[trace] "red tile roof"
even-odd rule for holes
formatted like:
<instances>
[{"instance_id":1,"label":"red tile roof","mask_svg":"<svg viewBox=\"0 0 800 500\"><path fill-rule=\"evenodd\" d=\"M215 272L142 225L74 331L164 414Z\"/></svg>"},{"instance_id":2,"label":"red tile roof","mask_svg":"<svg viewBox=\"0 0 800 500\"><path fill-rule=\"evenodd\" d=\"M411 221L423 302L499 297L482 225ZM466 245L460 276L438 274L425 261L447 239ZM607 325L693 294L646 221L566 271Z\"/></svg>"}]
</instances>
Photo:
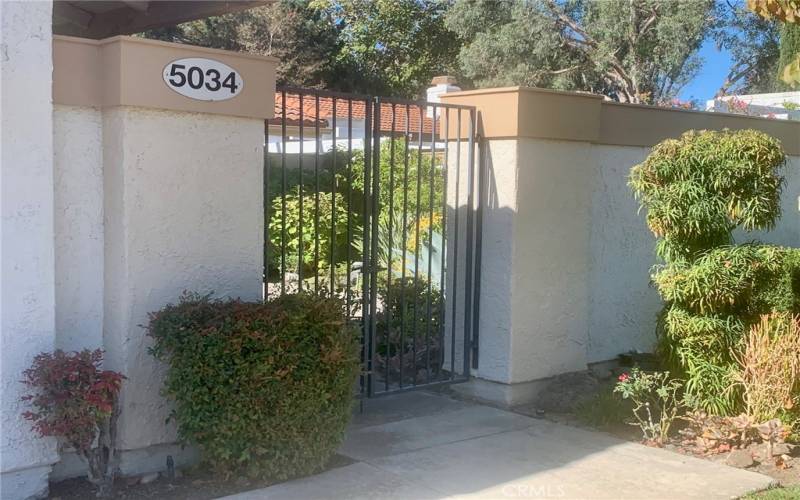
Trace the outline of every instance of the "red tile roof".
<instances>
[{"instance_id":1,"label":"red tile roof","mask_svg":"<svg viewBox=\"0 0 800 500\"><path fill-rule=\"evenodd\" d=\"M425 115L426 111L424 106L410 104L406 115L406 104L381 103L380 122L380 132L386 132L405 133L408 120L408 132L412 134L419 133L421 118L423 134L430 134L434 126L434 120ZM332 120L334 108L333 99L329 97L319 97L319 117L316 112L316 95L304 95L302 100L303 118L303 126L314 128L318 122L320 127L332 126ZM355 98L351 100L338 98L336 102L336 113L337 125L347 127L348 116L352 116L352 120L364 120L366 112L366 105L364 100ZM300 97L296 94L286 94L286 126L300 126ZM275 93L275 118L269 120L269 125L281 125L283 110L282 95L279 91ZM437 133L440 127L436 124Z\"/></svg>"}]
</instances>

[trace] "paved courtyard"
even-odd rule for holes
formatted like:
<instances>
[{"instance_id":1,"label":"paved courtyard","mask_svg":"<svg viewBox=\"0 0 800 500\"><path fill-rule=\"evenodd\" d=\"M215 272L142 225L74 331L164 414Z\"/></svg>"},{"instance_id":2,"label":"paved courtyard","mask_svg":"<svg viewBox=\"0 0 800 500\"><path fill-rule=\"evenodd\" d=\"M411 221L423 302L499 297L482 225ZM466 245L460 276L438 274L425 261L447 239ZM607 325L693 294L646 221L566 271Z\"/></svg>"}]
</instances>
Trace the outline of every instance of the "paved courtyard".
<instances>
[{"instance_id":1,"label":"paved courtyard","mask_svg":"<svg viewBox=\"0 0 800 500\"><path fill-rule=\"evenodd\" d=\"M419 391L365 401L365 412L356 416L340 452L356 462L316 475L232 496L227 500L394 499L465 499L550 498L573 499L729 499L769 487L773 481L769 477L707 461L623 441L601 434L528 417L482 405L455 400L440 394Z\"/></svg>"}]
</instances>

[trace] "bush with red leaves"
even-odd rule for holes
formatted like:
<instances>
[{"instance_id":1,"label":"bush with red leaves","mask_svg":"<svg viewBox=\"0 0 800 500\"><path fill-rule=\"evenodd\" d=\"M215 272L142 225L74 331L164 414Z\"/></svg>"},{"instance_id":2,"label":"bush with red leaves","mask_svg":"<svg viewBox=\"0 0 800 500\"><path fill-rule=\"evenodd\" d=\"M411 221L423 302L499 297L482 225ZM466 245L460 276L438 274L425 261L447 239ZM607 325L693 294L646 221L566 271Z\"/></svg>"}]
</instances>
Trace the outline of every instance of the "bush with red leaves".
<instances>
[{"instance_id":1,"label":"bush with red leaves","mask_svg":"<svg viewBox=\"0 0 800 500\"><path fill-rule=\"evenodd\" d=\"M22 400L30 403L33 408L22 415L33 423L33 428L41 437L56 437L73 447L79 456L86 460L89 466L89 480L100 487L100 494L109 494L115 467L115 432L117 416L117 400L124 376L117 372L101 369L103 350L87 351L68 353L57 349L54 353L42 353L35 357L31 368L24 371L23 383L35 390L35 393L23 396Z\"/></svg>"}]
</instances>

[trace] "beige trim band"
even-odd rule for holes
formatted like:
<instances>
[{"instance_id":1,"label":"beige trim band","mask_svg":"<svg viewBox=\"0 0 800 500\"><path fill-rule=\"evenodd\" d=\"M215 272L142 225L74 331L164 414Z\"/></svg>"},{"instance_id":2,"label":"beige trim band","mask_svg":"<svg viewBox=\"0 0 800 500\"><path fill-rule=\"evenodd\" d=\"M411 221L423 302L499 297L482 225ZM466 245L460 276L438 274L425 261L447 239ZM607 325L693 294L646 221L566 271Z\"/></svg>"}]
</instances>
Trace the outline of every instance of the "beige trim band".
<instances>
[{"instance_id":1,"label":"beige trim band","mask_svg":"<svg viewBox=\"0 0 800 500\"><path fill-rule=\"evenodd\" d=\"M780 140L785 151L792 155L800 155L800 122L722 113L716 113L641 105L623 104L604 100L602 96L522 87L507 87L441 94L442 102L476 106L480 114L480 130L483 137L492 139L521 137L581 141L600 144L650 147L667 138L676 137L690 129L742 129L749 128L761 130Z\"/></svg>"},{"instance_id":2,"label":"beige trim band","mask_svg":"<svg viewBox=\"0 0 800 500\"><path fill-rule=\"evenodd\" d=\"M124 36L119 36L98 41L64 36L53 36L53 100L55 104L101 107L125 105L266 119L273 118L276 58L192 46ZM162 71L171 61L191 57L207 57L220 61L235 69L241 76L245 83L240 93L231 99L220 101L201 101L188 98L170 89L163 80Z\"/></svg>"}]
</instances>

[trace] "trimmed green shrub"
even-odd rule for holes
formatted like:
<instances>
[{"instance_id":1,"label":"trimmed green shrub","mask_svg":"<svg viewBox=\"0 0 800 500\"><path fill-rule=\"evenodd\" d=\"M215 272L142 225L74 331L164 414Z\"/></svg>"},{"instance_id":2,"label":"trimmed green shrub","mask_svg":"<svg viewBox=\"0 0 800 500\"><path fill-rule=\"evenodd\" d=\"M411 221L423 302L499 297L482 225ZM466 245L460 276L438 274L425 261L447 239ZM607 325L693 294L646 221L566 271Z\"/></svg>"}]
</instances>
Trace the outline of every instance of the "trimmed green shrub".
<instances>
[{"instance_id":1,"label":"trimmed green shrub","mask_svg":"<svg viewBox=\"0 0 800 500\"><path fill-rule=\"evenodd\" d=\"M441 337L443 302L441 292L426 279L421 277L408 277L392 279L390 289L386 290L386 282L382 283L380 294L386 301L385 308L377 313L376 324L377 339L376 344L376 371L385 377L387 370L390 381L399 381L401 365L404 383L422 382L429 378L434 379L440 371L442 354Z\"/></svg>"},{"instance_id":2,"label":"trimmed green shrub","mask_svg":"<svg viewBox=\"0 0 800 500\"><path fill-rule=\"evenodd\" d=\"M176 306L171 304L151 315L148 331L155 342L150 353L169 364L163 393L176 402L172 417L177 421L180 439L198 446L204 459L222 473L242 472L252 477L280 479L317 472L323 468L341 441L352 410L353 385L359 369L357 334L347 324L340 300L300 294L280 297L268 303L248 303L235 300L212 300L207 296L185 295Z\"/></svg>"},{"instance_id":3,"label":"trimmed green shrub","mask_svg":"<svg viewBox=\"0 0 800 500\"><path fill-rule=\"evenodd\" d=\"M355 239L349 243L347 237L348 210L346 199L338 192L335 197L335 208L336 212L334 218L334 194L329 192L314 193L304 192L302 198L295 192L287 194L285 199L286 209L284 215L283 200L279 197L274 199L270 208L269 233L269 267L272 272L279 272L281 264L281 250L285 249L286 272L297 272L300 259L300 244L302 239L303 275L308 276L319 270L329 268L332 255L335 264L346 261L348 244L352 245L351 255L360 256L361 250ZM351 215L351 235L359 235L362 230L362 219ZM303 221L300 225L300 206L302 202L303 208ZM285 221L285 243L281 241L284 236L284 219Z\"/></svg>"},{"instance_id":4,"label":"trimmed green shrub","mask_svg":"<svg viewBox=\"0 0 800 500\"><path fill-rule=\"evenodd\" d=\"M652 280L666 304L659 320L659 352L672 370L686 378L685 390L687 398L694 407L719 415L732 415L742 409L742 394L734 385L735 375L740 368L736 360L745 333L762 315L777 311L798 311L799 298L800 254L797 249L752 243L734 246L732 232L739 227L747 231L771 229L780 215L780 197L783 180L778 171L785 165L785 155L778 141L755 130L688 132L679 139L667 140L656 146L646 160L632 169L629 183L647 214L647 224L657 239L656 252L666 263L653 269Z\"/></svg>"},{"instance_id":5,"label":"trimmed green shrub","mask_svg":"<svg viewBox=\"0 0 800 500\"><path fill-rule=\"evenodd\" d=\"M365 159L363 150L355 150L350 157L345 151L337 150L334 176L333 151L321 155L319 178L319 260L314 251L316 233L315 222L316 204L314 171L304 171L302 204L304 213L302 227L299 218L300 197L299 170L295 159L282 171L280 158L271 158L269 185L269 275L279 274L282 230L284 213L281 193L282 175L286 176L286 272L298 272L299 248L302 234L304 275L309 276L320 270L330 268L332 224L333 230L335 265L346 261L348 244L351 246L350 256L353 261L361 260L364 206ZM382 141L380 148L379 228L379 254L384 258L389 252L388 244L389 226L391 220L394 258L403 247L412 254L419 245L416 239L416 225L420 224L419 243L429 244L429 228L432 224L434 235L441 234L443 225L442 208L444 200L444 171L441 165L443 153L420 152L413 144L406 145L405 138ZM334 183L336 188L335 204L336 216L333 222L333 193ZM348 215L351 227L349 243L347 236ZM385 258L382 267L388 267Z\"/></svg>"}]
</instances>

